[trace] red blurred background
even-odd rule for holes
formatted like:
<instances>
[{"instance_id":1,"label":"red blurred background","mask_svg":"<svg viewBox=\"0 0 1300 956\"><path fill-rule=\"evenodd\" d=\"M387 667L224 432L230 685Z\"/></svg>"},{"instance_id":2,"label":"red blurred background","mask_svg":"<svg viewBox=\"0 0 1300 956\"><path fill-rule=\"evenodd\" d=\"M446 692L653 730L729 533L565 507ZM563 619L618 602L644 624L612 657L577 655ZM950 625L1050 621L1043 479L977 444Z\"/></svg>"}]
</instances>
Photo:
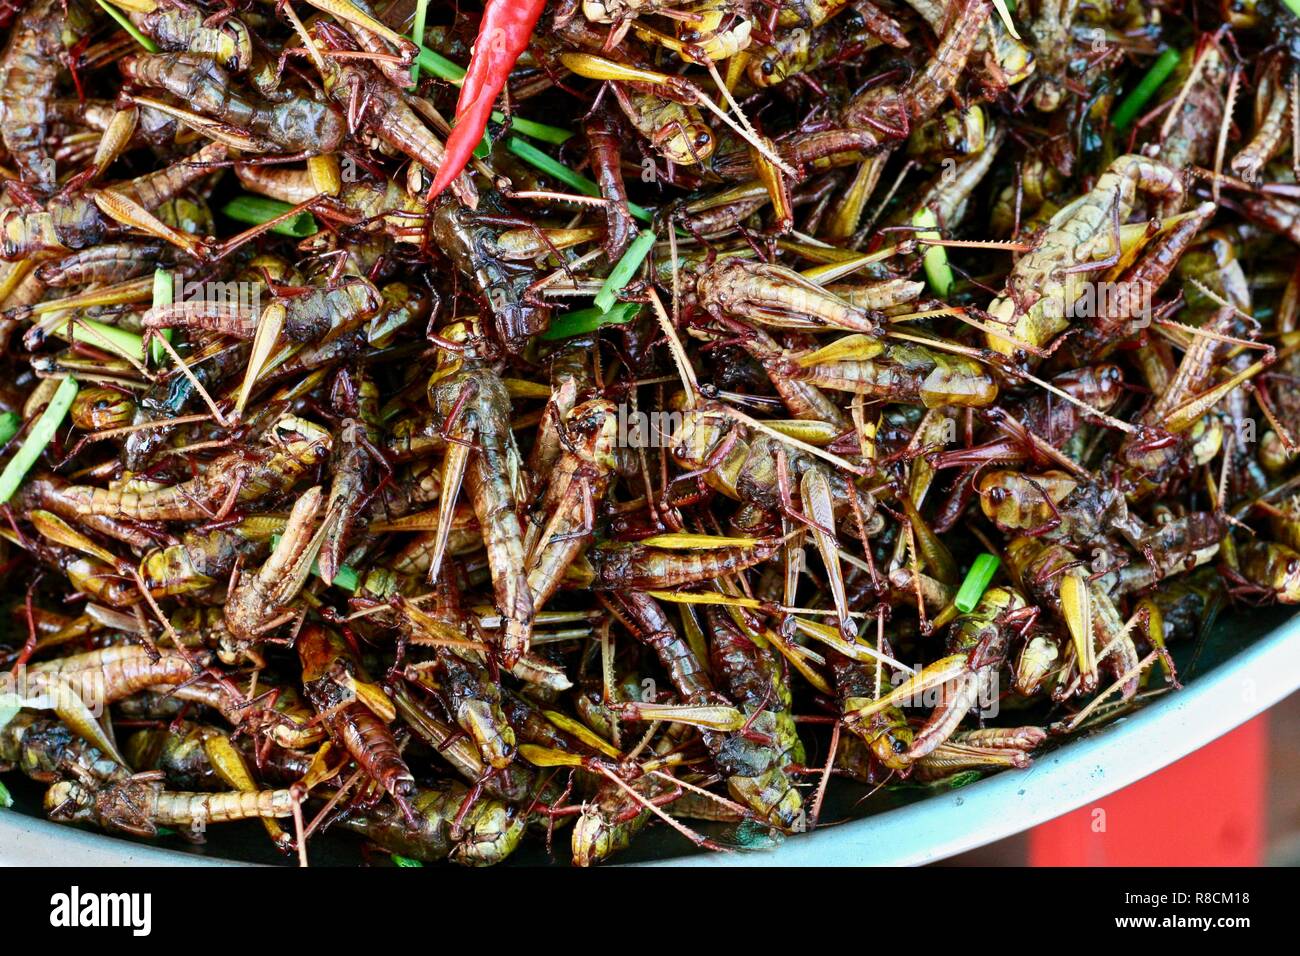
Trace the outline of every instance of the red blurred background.
<instances>
[{"instance_id":1,"label":"red blurred background","mask_svg":"<svg viewBox=\"0 0 1300 956\"><path fill-rule=\"evenodd\" d=\"M951 865L1198 866L1300 865L1300 692L1241 727L1170 766L1110 796L1021 834L946 861Z\"/></svg>"}]
</instances>

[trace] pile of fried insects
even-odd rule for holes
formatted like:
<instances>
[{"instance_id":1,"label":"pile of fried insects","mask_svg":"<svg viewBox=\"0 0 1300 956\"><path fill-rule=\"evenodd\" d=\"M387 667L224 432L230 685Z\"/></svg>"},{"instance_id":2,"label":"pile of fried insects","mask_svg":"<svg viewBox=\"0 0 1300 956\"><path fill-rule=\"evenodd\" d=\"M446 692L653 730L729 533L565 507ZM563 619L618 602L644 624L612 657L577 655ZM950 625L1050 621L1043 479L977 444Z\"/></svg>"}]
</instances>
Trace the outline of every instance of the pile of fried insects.
<instances>
[{"instance_id":1,"label":"pile of fried insects","mask_svg":"<svg viewBox=\"0 0 1300 956\"><path fill-rule=\"evenodd\" d=\"M1196 648L1221 610L1300 599L1300 391L1300 67L1300 0L1092 0L487 0L482 4L349 0L9 0L0 70L1 561L6 589L0 764L41 784L50 819L144 837L203 840L209 825L252 819L289 861L310 862L313 837L348 843L370 861L497 863L525 844L584 866L615 856L651 825L680 847L732 852L845 819L830 806L958 785L1127 713L1181 685L1169 644Z\"/></svg>"}]
</instances>

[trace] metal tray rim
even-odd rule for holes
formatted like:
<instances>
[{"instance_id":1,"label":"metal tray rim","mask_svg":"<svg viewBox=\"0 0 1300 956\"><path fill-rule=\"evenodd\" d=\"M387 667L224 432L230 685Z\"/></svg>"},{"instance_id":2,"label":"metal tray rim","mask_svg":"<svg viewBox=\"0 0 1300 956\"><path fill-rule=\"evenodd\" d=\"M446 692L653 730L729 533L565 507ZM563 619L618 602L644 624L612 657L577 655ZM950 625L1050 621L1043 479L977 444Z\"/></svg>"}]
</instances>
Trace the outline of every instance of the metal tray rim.
<instances>
[{"instance_id":1,"label":"metal tray rim","mask_svg":"<svg viewBox=\"0 0 1300 956\"><path fill-rule=\"evenodd\" d=\"M971 785L909 805L791 838L774 850L723 854L695 854L646 862L648 866L911 866L935 862L1014 834L1083 806L1161 769L1252 718L1300 687L1300 614L1278 625L1266 636L1183 688L1091 735L1037 758L1027 771L1005 771ZM239 861L143 845L75 829L18 813L0 811L0 866L250 866Z\"/></svg>"},{"instance_id":2,"label":"metal tray rim","mask_svg":"<svg viewBox=\"0 0 1300 956\"><path fill-rule=\"evenodd\" d=\"M935 862L1015 834L1079 808L1142 779L1231 731L1300 688L1300 618L1297 614L1201 678L1095 733L1039 757L1024 771L1007 770L965 787L885 812L789 839L773 853L703 854L648 862L648 866L916 866Z\"/></svg>"}]
</instances>

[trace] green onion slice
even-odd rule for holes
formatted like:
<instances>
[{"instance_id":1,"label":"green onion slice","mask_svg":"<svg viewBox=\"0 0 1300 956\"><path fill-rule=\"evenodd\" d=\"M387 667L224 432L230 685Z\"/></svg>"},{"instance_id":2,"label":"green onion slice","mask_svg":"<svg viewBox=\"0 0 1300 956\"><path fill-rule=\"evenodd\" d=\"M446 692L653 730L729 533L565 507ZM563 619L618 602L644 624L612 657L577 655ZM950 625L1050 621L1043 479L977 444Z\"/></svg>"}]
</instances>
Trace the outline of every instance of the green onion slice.
<instances>
[{"instance_id":1,"label":"green onion slice","mask_svg":"<svg viewBox=\"0 0 1300 956\"><path fill-rule=\"evenodd\" d=\"M420 51L424 51L423 42L427 18L428 0L417 0L412 29L412 40ZM412 68L412 82L418 82L420 67L419 56Z\"/></svg>"},{"instance_id":2,"label":"green onion slice","mask_svg":"<svg viewBox=\"0 0 1300 956\"><path fill-rule=\"evenodd\" d=\"M636 303L619 303L607 312L596 307L573 311L554 319L547 331L537 337L548 342L590 333L604 326L623 324L629 321L639 313L641 306Z\"/></svg>"},{"instance_id":3,"label":"green onion slice","mask_svg":"<svg viewBox=\"0 0 1300 956\"><path fill-rule=\"evenodd\" d=\"M222 213L235 221L251 225L260 225L269 221L293 208L291 205L276 200L250 195L242 195L234 198L221 209ZM296 238L304 238L315 234L318 230L313 215L304 211L291 218L272 227L271 232Z\"/></svg>"},{"instance_id":4,"label":"green onion slice","mask_svg":"<svg viewBox=\"0 0 1300 956\"><path fill-rule=\"evenodd\" d=\"M511 135L506 140L507 149L520 159L546 174L564 183L576 191L586 195L598 197L600 193L599 187L592 181L569 169L541 150L519 137ZM629 202L627 207L633 216L646 222L650 222L652 217L648 210L636 204Z\"/></svg>"},{"instance_id":5,"label":"green onion slice","mask_svg":"<svg viewBox=\"0 0 1300 956\"><path fill-rule=\"evenodd\" d=\"M156 309L173 304L174 298L173 279L171 273L159 267L154 274L152 307ZM152 363L156 366L161 366L166 358L166 351L160 342L152 341L150 347L150 356ZM170 343L173 339L173 329L160 329L160 335Z\"/></svg>"},{"instance_id":6,"label":"green onion slice","mask_svg":"<svg viewBox=\"0 0 1300 956\"><path fill-rule=\"evenodd\" d=\"M356 570L349 565L341 564L334 575L333 585L355 592L359 586L361 580ZM314 561L311 568L311 573L316 576L320 576L318 561ZM272 548L277 546L282 536L277 534L271 536Z\"/></svg>"},{"instance_id":7,"label":"green onion slice","mask_svg":"<svg viewBox=\"0 0 1300 956\"><path fill-rule=\"evenodd\" d=\"M649 230L642 230L635 238L604 282L594 300L596 307L603 312L607 312L616 304L617 296L631 280L648 254L655 240L655 234Z\"/></svg>"},{"instance_id":8,"label":"green onion slice","mask_svg":"<svg viewBox=\"0 0 1300 956\"><path fill-rule=\"evenodd\" d=\"M22 422L21 416L11 411L0 414L0 447L6 445L20 429Z\"/></svg>"},{"instance_id":9,"label":"green onion slice","mask_svg":"<svg viewBox=\"0 0 1300 956\"><path fill-rule=\"evenodd\" d=\"M1147 103L1176 68L1181 57L1181 52L1172 48L1163 52L1139 83L1121 102L1112 115L1112 126L1118 131L1123 131L1135 120ZM1300 0L1288 0L1288 3L1300 3Z\"/></svg>"},{"instance_id":10,"label":"green onion slice","mask_svg":"<svg viewBox=\"0 0 1300 956\"><path fill-rule=\"evenodd\" d=\"M79 389L77 381L70 376L63 379L47 406L36 422L26 440L0 473L0 503L7 503L18 489L27 473L50 442L66 416Z\"/></svg>"},{"instance_id":11,"label":"green onion slice","mask_svg":"<svg viewBox=\"0 0 1300 956\"><path fill-rule=\"evenodd\" d=\"M134 39L151 54L157 54L160 50L153 40L146 36L120 11L114 6L102 0L96 0L99 6L106 12Z\"/></svg>"},{"instance_id":12,"label":"green onion slice","mask_svg":"<svg viewBox=\"0 0 1300 956\"><path fill-rule=\"evenodd\" d=\"M974 609L984 594L1000 563L1000 559L991 553L982 553L975 560L960 588L954 602L957 609L963 613L969 613Z\"/></svg>"},{"instance_id":13,"label":"green onion slice","mask_svg":"<svg viewBox=\"0 0 1300 956\"><path fill-rule=\"evenodd\" d=\"M946 298L952 290L954 279L945 247L938 245L926 246L923 256L923 265L928 284L933 292L941 298ZM933 210L924 207L913 218L913 225L925 227L938 227L938 222ZM917 232L917 239L937 239L942 238L937 231Z\"/></svg>"}]
</instances>

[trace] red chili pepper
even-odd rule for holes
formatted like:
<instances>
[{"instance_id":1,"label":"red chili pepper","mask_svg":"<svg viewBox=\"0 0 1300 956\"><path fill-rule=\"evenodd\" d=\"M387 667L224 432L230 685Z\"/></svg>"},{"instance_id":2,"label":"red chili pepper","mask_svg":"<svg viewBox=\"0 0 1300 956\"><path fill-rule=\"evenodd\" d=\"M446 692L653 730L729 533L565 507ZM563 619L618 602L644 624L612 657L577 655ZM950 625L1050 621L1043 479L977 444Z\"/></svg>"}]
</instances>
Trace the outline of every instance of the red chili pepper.
<instances>
[{"instance_id":1,"label":"red chili pepper","mask_svg":"<svg viewBox=\"0 0 1300 956\"><path fill-rule=\"evenodd\" d=\"M546 0L487 0L484 13L457 105L454 126L447 141L445 155L427 199L431 200L444 190L466 167L486 130L493 106L517 60L527 47Z\"/></svg>"}]
</instances>

